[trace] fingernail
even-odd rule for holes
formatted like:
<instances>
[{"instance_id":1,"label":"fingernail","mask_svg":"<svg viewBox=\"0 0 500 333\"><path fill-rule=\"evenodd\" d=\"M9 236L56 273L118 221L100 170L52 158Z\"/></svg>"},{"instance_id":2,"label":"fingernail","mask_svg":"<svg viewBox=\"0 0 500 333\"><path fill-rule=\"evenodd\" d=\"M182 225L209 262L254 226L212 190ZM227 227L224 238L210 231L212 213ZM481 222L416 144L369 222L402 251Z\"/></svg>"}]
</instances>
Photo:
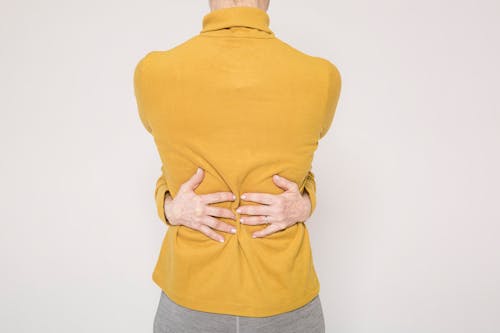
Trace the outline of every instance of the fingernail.
<instances>
[{"instance_id":1,"label":"fingernail","mask_svg":"<svg viewBox=\"0 0 500 333\"><path fill-rule=\"evenodd\" d=\"M244 219L242 218L240 218L240 223L244 223Z\"/></svg>"},{"instance_id":2,"label":"fingernail","mask_svg":"<svg viewBox=\"0 0 500 333\"><path fill-rule=\"evenodd\" d=\"M199 166L197 169L197 173L201 172L201 168Z\"/></svg>"},{"instance_id":3,"label":"fingernail","mask_svg":"<svg viewBox=\"0 0 500 333\"><path fill-rule=\"evenodd\" d=\"M241 196L242 199L246 199L246 195L244 194L242 195Z\"/></svg>"},{"instance_id":4,"label":"fingernail","mask_svg":"<svg viewBox=\"0 0 500 333\"><path fill-rule=\"evenodd\" d=\"M277 175L272 176L276 179L278 179L280 177Z\"/></svg>"},{"instance_id":5,"label":"fingernail","mask_svg":"<svg viewBox=\"0 0 500 333\"><path fill-rule=\"evenodd\" d=\"M235 234L236 233L236 229L235 228L231 228L231 233Z\"/></svg>"},{"instance_id":6,"label":"fingernail","mask_svg":"<svg viewBox=\"0 0 500 333\"><path fill-rule=\"evenodd\" d=\"M219 242L223 243L224 242L224 238L220 238L222 239L219 239Z\"/></svg>"},{"instance_id":7,"label":"fingernail","mask_svg":"<svg viewBox=\"0 0 500 333\"><path fill-rule=\"evenodd\" d=\"M233 193L233 200L237 199L236 198L236 197Z\"/></svg>"},{"instance_id":8,"label":"fingernail","mask_svg":"<svg viewBox=\"0 0 500 333\"><path fill-rule=\"evenodd\" d=\"M241 213L241 208L239 208L235 211L238 213Z\"/></svg>"},{"instance_id":9,"label":"fingernail","mask_svg":"<svg viewBox=\"0 0 500 333\"><path fill-rule=\"evenodd\" d=\"M257 237L254 233L252 236L252 238L256 238Z\"/></svg>"}]
</instances>

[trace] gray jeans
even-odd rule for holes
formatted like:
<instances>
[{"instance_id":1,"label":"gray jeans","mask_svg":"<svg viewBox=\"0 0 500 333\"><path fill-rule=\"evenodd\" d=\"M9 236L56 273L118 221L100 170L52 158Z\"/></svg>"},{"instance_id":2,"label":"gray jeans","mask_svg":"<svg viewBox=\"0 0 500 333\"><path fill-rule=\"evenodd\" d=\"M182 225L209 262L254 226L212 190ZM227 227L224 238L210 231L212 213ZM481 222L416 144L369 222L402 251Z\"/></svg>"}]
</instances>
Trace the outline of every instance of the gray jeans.
<instances>
[{"instance_id":1,"label":"gray jeans","mask_svg":"<svg viewBox=\"0 0 500 333\"><path fill-rule=\"evenodd\" d=\"M154 320L154 333L305 333L325 333L325 323L320 299L318 295L306 305L291 311L267 317L254 317L240 316L199 311L184 307L174 302L161 290L160 300Z\"/></svg>"}]
</instances>

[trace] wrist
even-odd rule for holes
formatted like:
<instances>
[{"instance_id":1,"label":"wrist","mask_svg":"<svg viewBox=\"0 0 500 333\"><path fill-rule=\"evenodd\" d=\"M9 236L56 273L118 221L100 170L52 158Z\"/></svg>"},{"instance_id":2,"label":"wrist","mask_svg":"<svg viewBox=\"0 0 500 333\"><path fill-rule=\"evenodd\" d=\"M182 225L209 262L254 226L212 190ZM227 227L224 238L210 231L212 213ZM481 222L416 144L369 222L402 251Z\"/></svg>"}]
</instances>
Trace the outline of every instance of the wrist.
<instances>
[{"instance_id":1,"label":"wrist","mask_svg":"<svg viewBox=\"0 0 500 333\"><path fill-rule=\"evenodd\" d=\"M173 200L169 193L167 193L165 197L164 204L164 214L166 219L170 224L175 225L175 224L173 221L172 213L172 209L171 205Z\"/></svg>"},{"instance_id":2,"label":"wrist","mask_svg":"<svg viewBox=\"0 0 500 333\"><path fill-rule=\"evenodd\" d=\"M312 205L311 200L307 191L303 191L305 192L301 195L302 197L304 216L303 221L307 220L310 217L311 213Z\"/></svg>"}]
</instances>

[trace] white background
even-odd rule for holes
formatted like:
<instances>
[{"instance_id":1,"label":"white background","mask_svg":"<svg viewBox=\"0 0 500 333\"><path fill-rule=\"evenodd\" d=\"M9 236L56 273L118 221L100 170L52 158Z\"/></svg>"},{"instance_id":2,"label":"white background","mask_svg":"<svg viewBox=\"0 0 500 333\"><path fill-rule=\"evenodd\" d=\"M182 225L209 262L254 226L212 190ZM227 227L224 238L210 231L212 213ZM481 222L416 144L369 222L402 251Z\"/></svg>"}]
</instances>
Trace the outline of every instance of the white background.
<instances>
[{"instance_id":1,"label":"white background","mask_svg":"<svg viewBox=\"0 0 500 333\"><path fill-rule=\"evenodd\" d=\"M320 143L313 165L317 181L318 207L308 224L328 332L355 333L491 333L500 331L500 231L499 222L500 118L499 113L500 3L496 1L427 0L288 1L274 0L270 6L271 27L276 36L307 53L329 59L338 66L343 78L343 90L331 131ZM139 122L133 91L133 69L141 57L151 50L167 50L201 31L202 16L209 12L208 1L3 1L0 8L1 134L0 332L150 332L161 290L150 280L166 227L157 219L153 197L154 183L160 172L160 162L152 139Z\"/></svg>"}]
</instances>

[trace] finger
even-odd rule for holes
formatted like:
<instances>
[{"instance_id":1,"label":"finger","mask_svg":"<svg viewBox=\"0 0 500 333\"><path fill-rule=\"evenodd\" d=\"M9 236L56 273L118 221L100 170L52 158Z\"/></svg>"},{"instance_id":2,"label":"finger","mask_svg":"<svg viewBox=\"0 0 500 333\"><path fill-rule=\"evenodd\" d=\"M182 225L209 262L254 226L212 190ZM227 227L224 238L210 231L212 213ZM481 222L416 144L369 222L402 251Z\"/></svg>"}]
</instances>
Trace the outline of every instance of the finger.
<instances>
[{"instance_id":1,"label":"finger","mask_svg":"<svg viewBox=\"0 0 500 333\"><path fill-rule=\"evenodd\" d=\"M199 231L203 233L210 238L216 241L220 242L224 242L224 237L221 235L217 233L207 225L206 224L202 224L199 229Z\"/></svg>"},{"instance_id":2,"label":"finger","mask_svg":"<svg viewBox=\"0 0 500 333\"><path fill-rule=\"evenodd\" d=\"M268 205L273 203L276 195L275 194L263 193L248 192L242 194L241 197L243 200L248 201L254 202L262 204L266 204Z\"/></svg>"},{"instance_id":3,"label":"finger","mask_svg":"<svg viewBox=\"0 0 500 333\"><path fill-rule=\"evenodd\" d=\"M296 183L278 175L274 175L273 178L273 182L279 187L285 190L285 191L289 191L298 190L298 186Z\"/></svg>"},{"instance_id":4,"label":"finger","mask_svg":"<svg viewBox=\"0 0 500 333\"><path fill-rule=\"evenodd\" d=\"M270 225L263 229L255 232L252 235L253 238L264 237L271 234L281 230L282 228L280 227L276 224L270 224Z\"/></svg>"},{"instance_id":5,"label":"finger","mask_svg":"<svg viewBox=\"0 0 500 333\"><path fill-rule=\"evenodd\" d=\"M234 214L232 210L226 208L213 206L206 206L205 211L207 215L218 217L224 217L232 219L236 219L236 215Z\"/></svg>"},{"instance_id":6,"label":"finger","mask_svg":"<svg viewBox=\"0 0 500 333\"><path fill-rule=\"evenodd\" d=\"M269 215L268 220L266 220L266 216L262 215L260 216L250 216L240 217L240 223L247 225L259 225L266 224L270 223L267 221L271 221L274 219L270 216Z\"/></svg>"},{"instance_id":7,"label":"finger","mask_svg":"<svg viewBox=\"0 0 500 333\"><path fill-rule=\"evenodd\" d=\"M186 182L181 185L182 188L186 190L193 190L197 188L201 183L204 177L204 170L199 167L198 167L194 175L189 178Z\"/></svg>"},{"instance_id":8,"label":"finger","mask_svg":"<svg viewBox=\"0 0 500 333\"><path fill-rule=\"evenodd\" d=\"M236 228L233 226L227 223L225 223L221 221L216 218L209 216L203 219L203 223L213 229L233 234L237 233L236 232Z\"/></svg>"},{"instance_id":9,"label":"finger","mask_svg":"<svg viewBox=\"0 0 500 333\"><path fill-rule=\"evenodd\" d=\"M240 214L253 215L273 215L275 209L271 206L265 205L244 205L237 208L236 212Z\"/></svg>"},{"instance_id":10,"label":"finger","mask_svg":"<svg viewBox=\"0 0 500 333\"><path fill-rule=\"evenodd\" d=\"M230 201L234 201L237 197L231 192L212 192L214 193L204 194L200 194L199 196L201 197L202 201L203 202L208 204L222 202Z\"/></svg>"}]
</instances>

